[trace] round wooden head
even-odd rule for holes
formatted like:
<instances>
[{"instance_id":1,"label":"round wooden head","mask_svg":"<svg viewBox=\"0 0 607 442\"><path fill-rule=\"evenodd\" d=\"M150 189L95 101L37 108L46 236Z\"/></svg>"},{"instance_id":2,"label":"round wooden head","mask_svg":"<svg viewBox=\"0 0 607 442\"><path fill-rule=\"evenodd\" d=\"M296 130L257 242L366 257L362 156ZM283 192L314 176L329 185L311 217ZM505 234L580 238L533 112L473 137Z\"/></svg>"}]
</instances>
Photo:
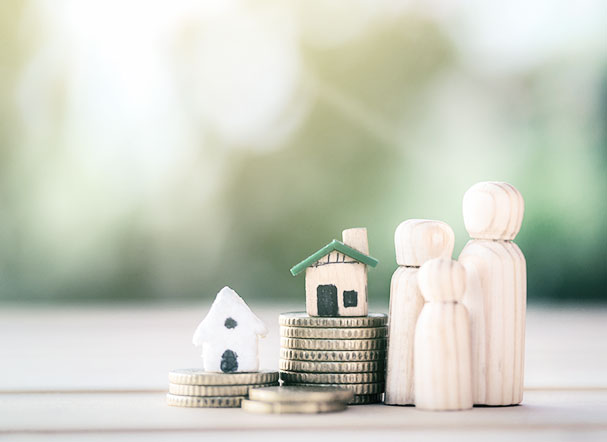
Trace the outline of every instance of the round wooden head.
<instances>
[{"instance_id":1,"label":"round wooden head","mask_svg":"<svg viewBox=\"0 0 607 442\"><path fill-rule=\"evenodd\" d=\"M410 219L401 223L397 228L395 232L395 240L396 260L399 266L420 266L430 259L439 258L451 258L454 246L454 235L453 231L449 225L440 221L416 219Z\"/></svg>"},{"instance_id":2,"label":"round wooden head","mask_svg":"<svg viewBox=\"0 0 607 442\"><path fill-rule=\"evenodd\" d=\"M520 229L524 211L524 201L519 191L513 186L504 182L483 182L473 185L465 194L463 200L463 214L465 227L472 239L491 239L510 240L514 239Z\"/></svg>"},{"instance_id":3,"label":"round wooden head","mask_svg":"<svg viewBox=\"0 0 607 442\"><path fill-rule=\"evenodd\" d=\"M431 302L454 302L459 301L463 298L465 289L465 269L460 263L454 260L438 258L428 261L422 265L418 274L418 282L420 290L425 300Z\"/></svg>"}]
</instances>

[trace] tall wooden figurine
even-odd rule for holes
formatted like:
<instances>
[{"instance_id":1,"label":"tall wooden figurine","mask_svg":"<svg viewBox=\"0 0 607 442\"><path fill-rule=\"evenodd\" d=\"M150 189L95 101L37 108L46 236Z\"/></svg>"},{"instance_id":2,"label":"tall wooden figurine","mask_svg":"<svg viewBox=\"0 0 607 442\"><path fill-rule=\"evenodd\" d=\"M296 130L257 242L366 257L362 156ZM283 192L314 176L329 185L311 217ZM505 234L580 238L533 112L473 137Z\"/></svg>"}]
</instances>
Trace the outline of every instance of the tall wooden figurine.
<instances>
[{"instance_id":1,"label":"tall wooden figurine","mask_svg":"<svg viewBox=\"0 0 607 442\"><path fill-rule=\"evenodd\" d=\"M451 258L454 245L454 233L449 225L440 221L411 219L403 222L396 228L395 237L396 261L399 266L392 276L390 295L389 338L385 397L384 402L390 405L405 405L414 404L414 382L413 365L415 326L424 301L418 287L417 278L419 267L427 261L434 258Z\"/></svg>"},{"instance_id":2,"label":"tall wooden figurine","mask_svg":"<svg viewBox=\"0 0 607 442\"><path fill-rule=\"evenodd\" d=\"M418 280L420 289L426 301L417 322L414 348L415 406L427 410L462 410L472 408L472 377L469 318L465 307L459 303L464 294L466 277L464 267L456 261L438 258L426 262L419 271Z\"/></svg>"},{"instance_id":3,"label":"tall wooden figurine","mask_svg":"<svg viewBox=\"0 0 607 442\"><path fill-rule=\"evenodd\" d=\"M523 254L517 245L512 241L520 230L524 209L524 201L518 190L508 183L500 182L481 182L471 187L463 197L463 214L465 226L472 239L467 243L459 257L460 262L465 266L468 280L466 293L463 302L470 312L472 335L472 362L474 385L474 404L501 406L517 404L522 401L523 393L526 298L526 262Z\"/></svg>"}]
</instances>

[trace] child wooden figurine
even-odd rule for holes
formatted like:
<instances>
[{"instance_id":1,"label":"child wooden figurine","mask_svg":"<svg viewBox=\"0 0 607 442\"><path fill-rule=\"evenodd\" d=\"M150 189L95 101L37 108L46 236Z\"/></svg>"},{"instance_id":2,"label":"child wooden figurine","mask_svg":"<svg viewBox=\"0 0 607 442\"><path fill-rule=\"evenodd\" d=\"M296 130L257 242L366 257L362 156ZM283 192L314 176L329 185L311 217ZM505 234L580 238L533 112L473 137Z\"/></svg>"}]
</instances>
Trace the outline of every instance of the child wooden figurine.
<instances>
[{"instance_id":1,"label":"child wooden figurine","mask_svg":"<svg viewBox=\"0 0 607 442\"><path fill-rule=\"evenodd\" d=\"M266 326L253 313L244 301L235 291L228 287L224 287L218 294L207 315L197 328L193 337L193 345L202 346L203 367L205 371L229 373L238 372L255 372L259 369L258 346L258 337L264 337L267 333Z\"/></svg>"},{"instance_id":2,"label":"child wooden figurine","mask_svg":"<svg viewBox=\"0 0 607 442\"><path fill-rule=\"evenodd\" d=\"M426 262L421 268L418 275L418 283L426 302L418 319L415 333L414 360L415 405L419 408L429 410L463 410L472 408L472 378L469 318L465 307L459 303L465 292L465 271L462 265L455 261L437 258Z\"/></svg>"}]
</instances>

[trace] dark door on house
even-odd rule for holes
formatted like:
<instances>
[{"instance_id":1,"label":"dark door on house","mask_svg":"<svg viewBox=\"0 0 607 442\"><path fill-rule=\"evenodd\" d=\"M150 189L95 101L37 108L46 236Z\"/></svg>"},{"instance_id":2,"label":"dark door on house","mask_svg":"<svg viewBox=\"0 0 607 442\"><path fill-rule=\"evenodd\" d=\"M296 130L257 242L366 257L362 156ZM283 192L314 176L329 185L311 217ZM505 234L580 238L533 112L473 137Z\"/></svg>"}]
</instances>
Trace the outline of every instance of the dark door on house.
<instances>
[{"instance_id":1,"label":"dark door on house","mask_svg":"<svg viewBox=\"0 0 607 442\"><path fill-rule=\"evenodd\" d=\"M317 288L317 308L319 316L337 316L338 311L337 294L337 289L335 285L318 285Z\"/></svg>"}]
</instances>

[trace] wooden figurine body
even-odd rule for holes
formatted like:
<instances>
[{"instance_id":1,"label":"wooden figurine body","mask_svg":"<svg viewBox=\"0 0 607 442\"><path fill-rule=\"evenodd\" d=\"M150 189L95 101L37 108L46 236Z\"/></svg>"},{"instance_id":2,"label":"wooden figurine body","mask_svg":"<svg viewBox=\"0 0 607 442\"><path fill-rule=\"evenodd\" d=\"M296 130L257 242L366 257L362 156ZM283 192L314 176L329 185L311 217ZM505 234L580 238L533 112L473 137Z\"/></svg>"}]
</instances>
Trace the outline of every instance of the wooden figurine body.
<instances>
[{"instance_id":1,"label":"wooden figurine body","mask_svg":"<svg viewBox=\"0 0 607 442\"><path fill-rule=\"evenodd\" d=\"M295 276L305 269L306 310L309 316L367 316L368 309L367 265L376 266L378 261L369 256L366 228L346 229L342 234L343 241L334 240L292 268L291 273Z\"/></svg>"},{"instance_id":2,"label":"wooden figurine body","mask_svg":"<svg viewBox=\"0 0 607 442\"><path fill-rule=\"evenodd\" d=\"M407 405L414 404L414 342L416 322L424 304L424 300L419 289L417 279L419 268L426 261L437 257L450 258L454 248L454 233L447 223L439 221L412 219L405 221L398 226L395 233L396 260L399 266L392 276L390 292L389 333L385 398L384 403L391 405Z\"/></svg>"},{"instance_id":3,"label":"wooden figurine body","mask_svg":"<svg viewBox=\"0 0 607 442\"><path fill-rule=\"evenodd\" d=\"M438 258L427 262L421 268L418 275L419 285L426 302L418 319L415 334L414 359L415 404L418 408L437 411L446 410L462 410L472 408L472 377L469 318L465 307L457 302L463 297L465 286L465 271L462 265L455 261Z\"/></svg>"},{"instance_id":4,"label":"wooden figurine body","mask_svg":"<svg viewBox=\"0 0 607 442\"><path fill-rule=\"evenodd\" d=\"M472 186L464 195L463 210L465 225L472 239L466 244L459 257L467 272L467 288L463 301L469 312L471 320L472 352L472 365L474 384L474 404L498 406L519 404L523 397L526 297L526 262L523 254L517 245L512 241L520 229L524 210L524 203L521 195L511 184L496 182L484 182Z\"/></svg>"},{"instance_id":5,"label":"wooden figurine body","mask_svg":"<svg viewBox=\"0 0 607 442\"><path fill-rule=\"evenodd\" d=\"M235 372L255 372L259 369L258 346L258 338L267 335L267 329L261 320L256 317L241 297L234 291L228 287L224 287L218 294L207 315L197 328L193 337L193 345L202 346L203 367L205 371L230 373Z\"/></svg>"}]
</instances>

